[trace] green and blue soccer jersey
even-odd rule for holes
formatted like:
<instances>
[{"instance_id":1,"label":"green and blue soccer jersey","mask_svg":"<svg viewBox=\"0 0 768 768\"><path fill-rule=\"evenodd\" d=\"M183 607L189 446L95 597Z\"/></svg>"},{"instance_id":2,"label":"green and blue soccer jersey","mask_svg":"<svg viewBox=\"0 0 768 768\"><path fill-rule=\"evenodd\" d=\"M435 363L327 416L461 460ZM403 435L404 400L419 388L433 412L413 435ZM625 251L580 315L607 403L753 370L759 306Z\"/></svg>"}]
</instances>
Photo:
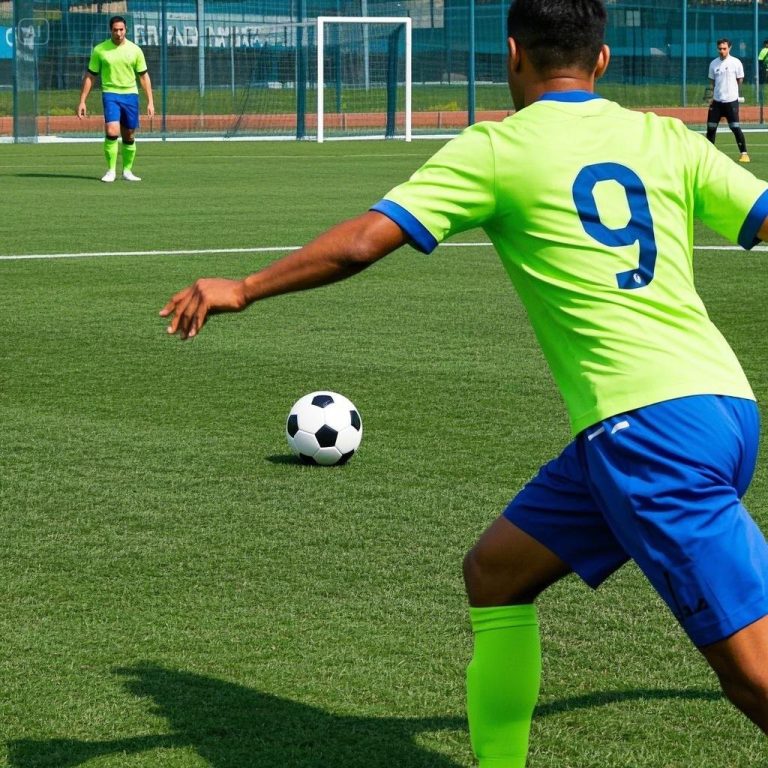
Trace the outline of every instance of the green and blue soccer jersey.
<instances>
[{"instance_id":1,"label":"green and blue soccer jersey","mask_svg":"<svg viewBox=\"0 0 768 768\"><path fill-rule=\"evenodd\" d=\"M693 217L747 249L757 243L756 234L768 211L768 187L677 120L635 112L586 92L551 93L500 123L478 123L447 144L406 182L393 189L374 208L398 222L418 249L429 252L448 236L479 226L486 230L524 304L567 407L574 434L614 414L671 399L696 394L719 394L754 399L753 393L731 348L710 320L693 284Z\"/></svg>"},{"instance_id":2,"label":"green and blue soccer jersey","mask_svg":"<svg viewBox=\"0 0 768 768\"><path fill-rule=\"evenodd\" d=\"M147 66L143 52L140 47L130 41L126 40L120 45L115 45L110 38L94 47L88 65L88 71L101 77L101 88L103 92L121 94L138 93L136 76L147 71Z\"/></svg>"}]
</instances>

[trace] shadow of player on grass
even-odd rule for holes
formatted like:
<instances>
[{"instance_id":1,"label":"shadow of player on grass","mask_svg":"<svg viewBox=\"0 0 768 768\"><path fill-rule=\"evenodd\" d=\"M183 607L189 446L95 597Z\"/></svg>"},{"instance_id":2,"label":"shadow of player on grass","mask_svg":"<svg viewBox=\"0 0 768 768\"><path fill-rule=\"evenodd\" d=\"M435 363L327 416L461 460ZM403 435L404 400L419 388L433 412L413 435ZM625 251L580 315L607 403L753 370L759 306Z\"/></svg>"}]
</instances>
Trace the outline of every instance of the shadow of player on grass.
<instances>
[{"instance_id":1,"label":"shadow of player on grass","mask_svg":"<svg viewBox=\"0 0 768 768\"><path fill-rule=\"evenodd\" d=\"M101 181L99 176L94 174L88 175L83 174L67 173L45 172L27 172L12 174L16 177L21 178L35 178L58 179L80 179L88 181Z\"/></svg>"},{"instance_id":2,"label":"shadow of player on grass","mask_svg":"<svg viewBox=\"0 0 768 768\"><path fill-rule=\"evenodd\" d=\"M8 745L9 765L15 768L71 768L100 757L136 754L152 750L191 747L214 768L410 768L459 768L453 760L418 746L415 738L419 733L465 729L464 718L446 717L410 719L338 716L317 708L220 680L152 665L141 665L115 671L125 677L127 690L138 697L150 699L169 725L169 733L100 741L86 741L65 739L12 741Z\"/></svg>"},{"instance_id":3,"label":"shadow of player on grass","mask_svg":"<svg viewBox=\"0 0 768 768\"><path fill-rule=\"evenodd\" d=\"M116 670L125 680L125 688L136 697L152 700L157 712L168 721L169 733L99 741L86 741L70 739L18 740L8 743L9 765L13 768L73 768L100 757L136 754L156 750L190 747L213 768L403 768L459 768L453 760L417 745L418 734L444 730L465 731L465 718L451 717L419 718L385 718L342 716L221 680L147 664ZM559 700L538 706L535 717L544 718L567 711L608 706L621 702L666 699L693 699L717 701L723 698L719 691L659 689L637 689L629 691L599 692Z\"/></svg>"}]
</instances>

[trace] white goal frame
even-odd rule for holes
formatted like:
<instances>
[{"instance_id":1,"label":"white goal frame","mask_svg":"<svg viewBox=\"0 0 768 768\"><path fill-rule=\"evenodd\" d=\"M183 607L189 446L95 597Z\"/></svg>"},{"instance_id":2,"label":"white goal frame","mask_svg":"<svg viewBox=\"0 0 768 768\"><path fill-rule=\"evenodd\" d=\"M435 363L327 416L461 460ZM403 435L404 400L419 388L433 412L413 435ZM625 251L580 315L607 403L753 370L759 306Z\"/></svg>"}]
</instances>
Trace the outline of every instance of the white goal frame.
<instances>
[{"instance_id":1,"label":"white goal frame","mask_svg":"<svg viewBox=\"0 0 768 768\"><path fill-rule=\"evenodd\" d=\"M358 16L317 16L317 142L321 144L324 140L324 55L325 23L342 24L401 24L405 26L405 114L404 137L407 142L411 141L412 134L412 17Z\"/></svg>"}]
</instances>

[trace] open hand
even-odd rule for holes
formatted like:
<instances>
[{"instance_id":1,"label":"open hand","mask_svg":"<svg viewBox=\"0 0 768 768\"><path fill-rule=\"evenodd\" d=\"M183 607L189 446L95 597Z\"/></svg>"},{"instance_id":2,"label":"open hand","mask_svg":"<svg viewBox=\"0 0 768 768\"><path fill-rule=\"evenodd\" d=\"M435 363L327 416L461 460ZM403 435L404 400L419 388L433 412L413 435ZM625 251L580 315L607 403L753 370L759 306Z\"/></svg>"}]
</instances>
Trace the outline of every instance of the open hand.
<instances>
[{"instance_id":1,"label":"open hand","mask_svg":"<svg viewBox=\"0 0 768 768\"><path fill-rule=\"evenodd\" d=\"M233 312L245 309L246 303L242 281L219 278L203 278L197 280L194 284L176 293L160 311L160 317L173 317L167 328L169 334L179 334L181 339L194 338L200 331L209 315L224 312Z\"/></svg>"}]
</instances>

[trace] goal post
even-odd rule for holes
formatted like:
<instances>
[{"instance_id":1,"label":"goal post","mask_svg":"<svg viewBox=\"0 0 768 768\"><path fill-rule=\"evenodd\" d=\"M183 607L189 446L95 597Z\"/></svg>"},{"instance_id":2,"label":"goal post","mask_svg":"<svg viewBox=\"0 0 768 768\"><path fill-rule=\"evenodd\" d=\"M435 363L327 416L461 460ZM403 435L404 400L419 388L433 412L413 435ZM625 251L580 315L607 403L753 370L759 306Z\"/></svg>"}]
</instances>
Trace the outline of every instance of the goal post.
<instances>
[{"instance_id":1,"label":"goal post","mask_svg":"<svg viewBox=\"0 0 768 768\"><path fill-rule=\"evenodd\" d=\"M334 25L350 29L356 24L362 35L351 44L357 49L356 42L363 51L351 48L343 53L340 41L334 46L337 59L334 76L337 96L337 118L342 102L341 92L344 85L342 54L348 59L353 54L364 57L356 69L361 70L361 80L354 87L360 90L378 94L379 103L371 108L379 119L370 119L367 127L364 114L358 114L355 121L364 129L382 131L381 122L383 118L383 132L386 137L394 137L396 124L401 124L403 138L410 142L412 137L412 19L408 17L366 16L318 16L317 21L316 41L317 45L317 142L325 141L327 121L325 92L326 86L326 58L331 45L328 27ZM404 29L404 48L402 82L399 71L399 59L400 37ZM376 70L372 80L370 68L372 60L383 62L383 70ZM401 83L404 91L402 109L397 110L398 90ZM371 27L378 25L380 34L371 36ZM383 91L385 106L381 105Z\"/></svg>"}]
</instances>

